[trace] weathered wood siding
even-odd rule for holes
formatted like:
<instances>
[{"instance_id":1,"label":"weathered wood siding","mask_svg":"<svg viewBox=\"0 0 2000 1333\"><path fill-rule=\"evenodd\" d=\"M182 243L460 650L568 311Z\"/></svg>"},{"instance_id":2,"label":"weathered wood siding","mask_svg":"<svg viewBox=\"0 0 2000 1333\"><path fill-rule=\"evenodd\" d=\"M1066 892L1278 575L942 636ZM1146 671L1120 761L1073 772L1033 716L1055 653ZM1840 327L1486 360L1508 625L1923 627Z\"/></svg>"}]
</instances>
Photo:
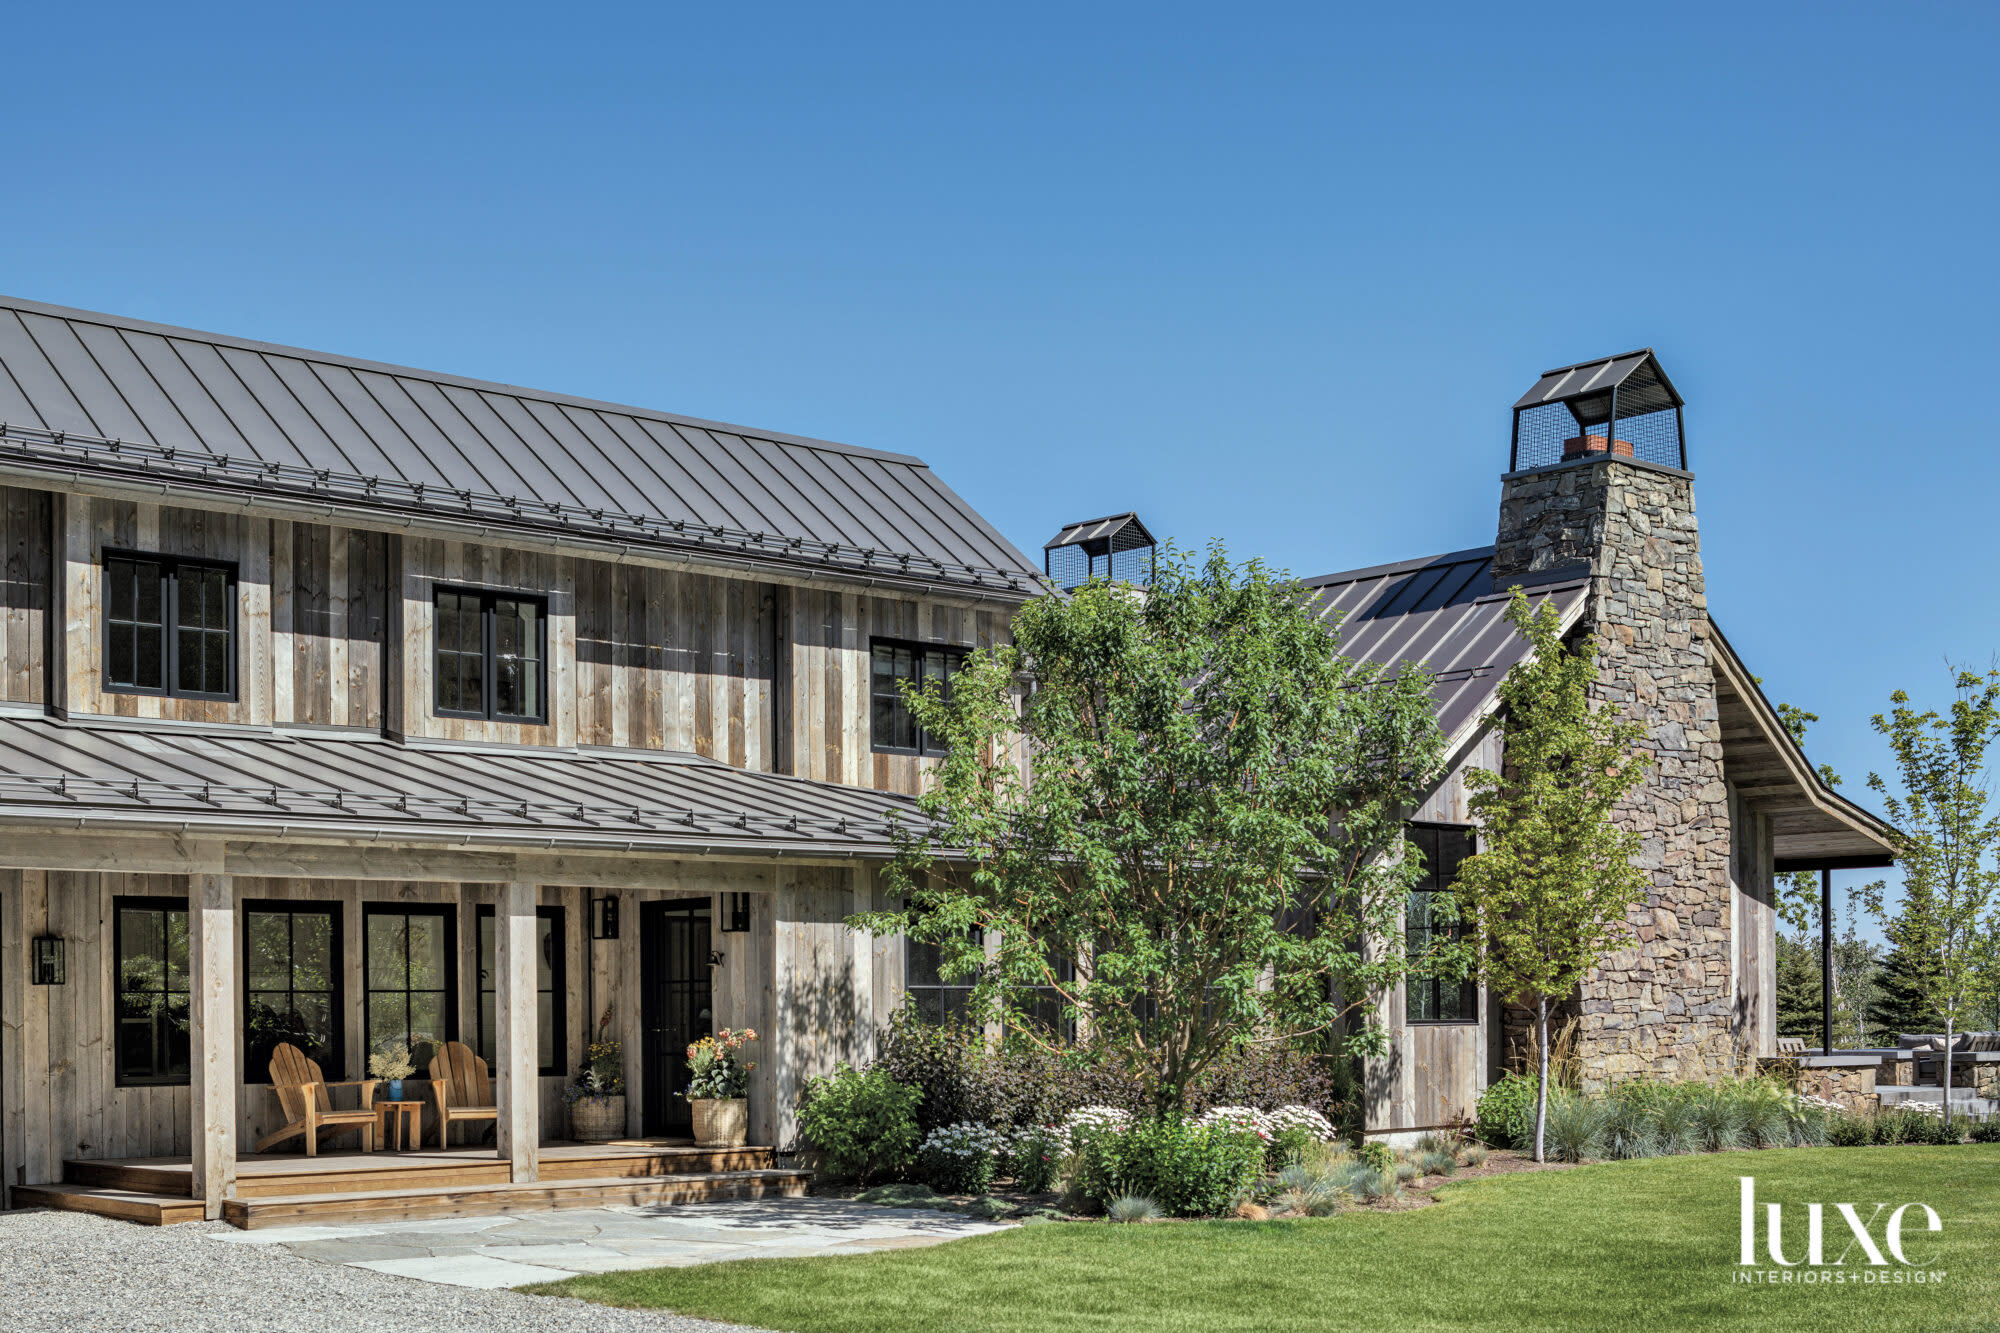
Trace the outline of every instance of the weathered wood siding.
<instances>
[{"instance_id":1,"label":"weathered wood siding","mask_svg":"<svg viewBox=\"0 0 2000 1333\"><path fill-rule=\"evenodd\" d=\"M1729 789L1732 842L1730 863L1732 912L1734 991L1732 1023L1739 1052L1748 1057L1776 1055L1776 888L1774 838L1771 817L1757 813L1732 785Z\"/></svg>"},{"instance_id":2,"label":"weathered wood siding","mask_svg":"<svg viewBox=\"0 0 2000 1333\"><path fill-rule=\"evenodd\" d=\"M792 589L786 598L783 655L789 664L790 693L782 711L780 730L785 739L782 769L807 778L914 795L921 790L923 771L932 761L911 756L872 753L870 735L871 641L878 636L977 649L1006 641L1005 613L939 603L811 589Z\"/></svg>"},{"instance_id":3,"label":"weathered wood siding","mask_svg":"<svg viewBox=\"0 0 2000 1333\"><path fill-rule=\"evenodd\" d=\"M44 702L48 636L47 620L51 601L51 494L17 487L0 487L0 586L0 701L36 703Z\"/></svg>"},{"instance_id":4,"label":"weathered wood siding","mask_svg":"<svg viewBox=\"0 0 2000 1333\"><path fill-rule=\"evenodd\" d=\"M1443 1024L1412 1024L1407 1021L1407 994L1400 985L1382 1001L1379 1012L1391 1036L1388 1055L1364 1062L1365 1124L1371 1134L1429 1129L1470 1117L1489 1078L1498 1013L1492 996L1481 990L1478 1022ZM1437 786L1410 817L1415 823L1472 824L1465 774L1472 768L1498 769L1502 756L1501 736L1491 726L1472 739Z\"/></svg>"},{"instance_id":5,"label":"weathered wood siding","mask_svg":"<svg viewBox=\"0 0 2000 1333\"><path fill-rule=\"evenodd\" d=\"M383 725L389 666L387 649L392 583L389 536L348 528L277 520L272 523L272 645L275 685L275 718L280 722L378 729Z\"/></svg>"},{"instance_id":6,"label":"weathered wood siding","mask_svg":"<svg viewBox=\"0 0 2000 1333\"><path fill-rule=\"evenodd\" d=\"M71 713L266 725L273 722L273 662L271 636L271 520L247 515L69 495L56 497L63 510L60 593L65 631L63 646L64 704ZM107 692L103 685L103 552L108 549L210 559L237 566L237 697L233 700L201 700Z\"/></svg>"}]
</instances>

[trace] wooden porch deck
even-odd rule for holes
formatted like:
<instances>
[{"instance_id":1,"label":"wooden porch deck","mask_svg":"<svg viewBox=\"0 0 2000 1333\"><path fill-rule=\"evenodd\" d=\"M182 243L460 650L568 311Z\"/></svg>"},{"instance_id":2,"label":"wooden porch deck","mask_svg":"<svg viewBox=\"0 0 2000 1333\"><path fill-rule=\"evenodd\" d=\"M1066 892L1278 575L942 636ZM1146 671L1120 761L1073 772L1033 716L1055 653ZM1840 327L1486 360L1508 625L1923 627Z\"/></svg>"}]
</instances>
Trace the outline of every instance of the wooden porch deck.
<instances>
[{"instance_id":1,"label":"wooden porch deck","mask_svg":"<svg viewBox=\"0 0 2000 1333\"><path fill-rule=\"evenodd\" d=\"M385 1221L616 1204L666 1204L805 1193L810 1173L777 1169L770 1147L700 1148L684 1140L632 1140L602 1144L552 1143L540 1147L538 1181L518 1184L509 1179L509 1165L489 1147L398 1152L245 1155L238 1160L236 1196L224 1202L224 1219L241 1228L327 1222ZM202 1219L189 1157L168 1157L66 1161L62 1184L16 1186L13 1206L63 1208L158 1225Z\"/></svg>"}]
</instances>

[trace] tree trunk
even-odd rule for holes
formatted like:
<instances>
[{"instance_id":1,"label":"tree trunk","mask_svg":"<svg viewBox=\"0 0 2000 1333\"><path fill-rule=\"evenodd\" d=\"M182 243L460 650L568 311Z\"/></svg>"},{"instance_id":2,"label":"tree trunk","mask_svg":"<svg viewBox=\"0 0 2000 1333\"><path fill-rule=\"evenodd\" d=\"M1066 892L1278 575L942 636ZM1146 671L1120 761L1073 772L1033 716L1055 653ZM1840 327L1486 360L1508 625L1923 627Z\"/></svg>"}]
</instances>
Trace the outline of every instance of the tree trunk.
<instances>
[{"instance_id":1,"label":"tree trunk","mask_svg":"<svg viewBox=\"0 0 2000 1333\"><path fill-rule=\"evenodd\" d=\"M1548 999L1542 996L1538 1001L1538 1083L1533 1156L1535 1163L1546 1162L1545 1138L1549 1069L1550 1065L1549 1042Z\"/></svg>"},{"instance_id":2,"label":"tree trunk","mask_svg":"<svg viewBox=\"0 0 2000 1333\"><path fill-rule=\"evenodd\" d=\"M1942 1054L1943 1064L1942 1091L1942 1114L1948 1140L1950 1139L1952 1074L1954 1059L1953 1043L1954 1039L1955 1013L1948 1009L1946 1015L1944 1050Z\"/></svg>"}]
</instances>

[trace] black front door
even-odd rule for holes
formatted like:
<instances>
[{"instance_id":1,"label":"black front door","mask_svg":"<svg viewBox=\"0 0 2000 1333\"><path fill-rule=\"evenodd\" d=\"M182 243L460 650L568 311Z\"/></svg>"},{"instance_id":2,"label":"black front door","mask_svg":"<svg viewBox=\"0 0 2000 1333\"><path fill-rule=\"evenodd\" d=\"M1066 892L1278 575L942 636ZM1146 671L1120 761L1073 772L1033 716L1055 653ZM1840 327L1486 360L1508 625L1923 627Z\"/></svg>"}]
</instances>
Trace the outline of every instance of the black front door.
<instances>
[{"instance_id":1,"label":"black front door","mask_svg":"<svg viewBox=\"0 0 2000 1333\"><path fill-rule=\"evenodd\" d=\"M641 907L641 1016L644 1035L643 1124L646 1135L687 1137L692 1133L691 1107L681 1093L688 1081L686 1047L713 1032L710 965L710 902L706 899L643 903Z\"/></svg>"}]
</instances>

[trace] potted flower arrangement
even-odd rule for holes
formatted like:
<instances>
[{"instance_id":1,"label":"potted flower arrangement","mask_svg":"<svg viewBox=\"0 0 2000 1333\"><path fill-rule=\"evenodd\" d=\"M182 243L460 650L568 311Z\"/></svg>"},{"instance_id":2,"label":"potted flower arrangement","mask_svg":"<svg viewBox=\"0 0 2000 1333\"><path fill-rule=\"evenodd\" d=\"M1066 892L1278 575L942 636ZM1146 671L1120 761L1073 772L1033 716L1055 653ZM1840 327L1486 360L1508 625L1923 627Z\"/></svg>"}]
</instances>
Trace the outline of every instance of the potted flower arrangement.
<instances>
[{"instance_id":1,"label":"potted flower arrangement","mask_svg":"<svg viewBox=\"0 0 2000 1333\"><path fill-rule=\"evenodd\" d=\"M758 1038L752 1029L733 1030L725 1028L712 1037L705 1037L688 1048L688 1065L692 1076L684 1094L691 1103L695 1141L700 1146L741 1146L747 1142L747 1096L750 1074L756 1064L741 1062L738 1053L742 1046Z\"/></svg>"},{"instance_id":2,"label":"potted flower arrangement","mask_svg":"<svg viewBox=\"0 0 2000 1333\"><path fill-rule=\"evenodd\" d=\"M588 1045L582 1067L577 1077L564 1092L564 1099L570 1110L572 1137L579 1142L608 1142L623 1137L626 1129L626 1101L621 1042L606 1037L614 1012L608 1007L598 1024L598 1039Z\"/></svg>"},{"instance_id":3,"label":"potted flower arrangement","mask_svg":"<svg viewBox=\"0 0 2000 1333\"><path fill-rule=\"evenodd\" d=\"M403 1101L403 1080L412 1076L415 1071L411 1049L407 1042L392 1042L383 1043L368 1060L369 1073L374 1077L386 1081L388 1089L387 1101Z\"/></svg>"}]
</instances>

